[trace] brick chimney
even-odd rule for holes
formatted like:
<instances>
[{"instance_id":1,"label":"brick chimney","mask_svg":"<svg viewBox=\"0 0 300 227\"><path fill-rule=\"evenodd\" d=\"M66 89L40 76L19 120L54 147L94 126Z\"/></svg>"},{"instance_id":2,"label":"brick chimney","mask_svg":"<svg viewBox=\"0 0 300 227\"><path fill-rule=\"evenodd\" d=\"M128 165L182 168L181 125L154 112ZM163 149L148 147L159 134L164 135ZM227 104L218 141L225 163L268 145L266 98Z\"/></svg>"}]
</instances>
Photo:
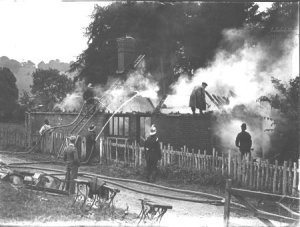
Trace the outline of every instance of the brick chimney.
<instances>
[{"instance_id":1,"label":"brick chimney","mask_svg":"<svg viewBox=\"0 0 300 227\"><path fill-rule=\"evenodd\" d=\"M117 73L124 73L129 66L134 62L135 58L135 39L132 37L125 35L127 36L123 37L117 39L118 49L118 66Z\"/></svg>"}]
</instances>

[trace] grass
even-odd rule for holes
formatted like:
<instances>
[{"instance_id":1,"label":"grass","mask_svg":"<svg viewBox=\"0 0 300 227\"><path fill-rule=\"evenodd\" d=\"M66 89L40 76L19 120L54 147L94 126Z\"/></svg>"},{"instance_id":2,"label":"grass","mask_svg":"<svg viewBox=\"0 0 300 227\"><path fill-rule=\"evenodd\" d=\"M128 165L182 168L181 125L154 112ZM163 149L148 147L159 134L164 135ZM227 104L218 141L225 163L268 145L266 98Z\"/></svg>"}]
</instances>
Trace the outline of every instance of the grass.
<instances>
[{"instance_id":1,"label":"grass","mask_svg":"<svg viewBox=\"0 0 300 227\"><path fill-rule=\"evenodd\" d=\"M65 221L73 221L71 222L80 221L100 221L116 219L115 220L120 219L121 214L124 214L124 210L118 209L113 206L111 207L103 206L99 208L88 211L81 211L78 206L72 206L73 198L72 196L68 196L52 195L47 193L31 190L24 189L23 187L17 187L7 182L2 181L0 184L0 193L1 197L0 210L0 223L29 222L40 222L44 223L48 222ZM129 214L129 216L133 217L133 214Z\"/></svg>"}]
</instances>

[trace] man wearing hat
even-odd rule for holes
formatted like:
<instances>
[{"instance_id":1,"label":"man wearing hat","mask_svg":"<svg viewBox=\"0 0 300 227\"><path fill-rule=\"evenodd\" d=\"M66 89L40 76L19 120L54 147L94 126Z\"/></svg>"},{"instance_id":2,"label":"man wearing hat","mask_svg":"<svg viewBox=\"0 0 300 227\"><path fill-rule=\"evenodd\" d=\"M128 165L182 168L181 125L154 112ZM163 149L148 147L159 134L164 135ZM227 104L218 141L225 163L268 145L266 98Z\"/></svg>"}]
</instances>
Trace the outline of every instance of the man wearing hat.
<instances>
[{"instance_id":1,"label":"man wearing hat","mask_svg":"<svg viewBox=\"0 0 300 227\"><path fill-rule=\"evenodd\" d=\"M96 143L96 131L95 133L96 126L92 124L88 129L88 133L86 135L86 146L87 160L91 163L95 157Z\"/></svg>"},{"instance_id":2,"label":"man wearing hat","mask_svg":"<svg viewBox=\"0 0 300 227\"><path fill-rule=\"evenodd\" d=\"M204 113L202 111L206 110L206 103L205 94L205 90L207 86L207 83L203 82L202 85L203 86L198 86L194 87L194 88L190 96L189 106L190 106L194 116L195 114L196 108L199 109L200 114Z\"/></svg>"},{"instance_id":3,"label":"man wearing hat","mask_svg":"<svg viewBox=\"0 0 300 227\"><path fill-rule=\"evenodd\" d=\"M70 136L69 139L69 145L65 148L64 153L64 160L67 164L66 169L66 179L65 177L66 185L66 190L69 191L70 194L74 194L75 192L75 183L73 180L77 178L79 165L80 165L80 160L79 160L77 148L75 146L76 137L74 136Z\"/></svg>"},{"instance_id":4,"label":"man wearing hat","mask_svg":"<svg viewBox=\"0 0 300 227\"><path fill-rule=\"evenodd\" d=\"M237 135L235 143L236 145L240 150L242 157L242 159L245 155L249 155L249 159L251 156L251 151L252 141L251 136L247 131L246 133L247 126L244 122L241 126L241 130L243 130Z\"/></svg>"},{"instance_id":5,"label":"man wearing hat","mask_svg":"<svg viewBox=\"0 0 300 227\"><path fill-rule=\"evenodd\" d=\"M150 129L150 136L146 139L145 144L145 149L146 169L146 179L149 183L151 179L152 183L153 182L155 181L157 173L157 164L159 159L160 161L161 157L161 151L159 141L157 135L156 136L157 131L155 125L152 125Z\"/></svg>"}]
</instances>

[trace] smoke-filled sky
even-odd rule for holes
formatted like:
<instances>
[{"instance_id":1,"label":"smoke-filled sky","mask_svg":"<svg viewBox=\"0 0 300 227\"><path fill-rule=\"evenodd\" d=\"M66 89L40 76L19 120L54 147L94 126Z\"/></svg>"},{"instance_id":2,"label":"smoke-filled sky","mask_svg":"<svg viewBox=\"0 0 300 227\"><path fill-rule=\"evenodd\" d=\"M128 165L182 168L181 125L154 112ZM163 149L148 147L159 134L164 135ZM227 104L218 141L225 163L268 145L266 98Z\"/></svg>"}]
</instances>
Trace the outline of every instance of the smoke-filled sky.
<instances>
[{"instance_id":1,"label":"smoke-filled sky","mask_svg":"<svg viewBox=\"0 0 300 227\"><path fill-rule=\"evenodd\" d=\"M0 0L0 26L1 30L0 43L0 56L5 56L22 62L30 60L37 64L42 61L47 62L51 60L59 59L62 62L66 62L75 61L77 56L87 47L87 38L83 36L84 29L88 26L91 21L90 16L92 14L95 3L101 6L109 5L110 1L85 1L63 2L60 0ZM267 2L265 3L259 3L261 11L267 9L273 3Z\"/></svg>"}]
</instances>

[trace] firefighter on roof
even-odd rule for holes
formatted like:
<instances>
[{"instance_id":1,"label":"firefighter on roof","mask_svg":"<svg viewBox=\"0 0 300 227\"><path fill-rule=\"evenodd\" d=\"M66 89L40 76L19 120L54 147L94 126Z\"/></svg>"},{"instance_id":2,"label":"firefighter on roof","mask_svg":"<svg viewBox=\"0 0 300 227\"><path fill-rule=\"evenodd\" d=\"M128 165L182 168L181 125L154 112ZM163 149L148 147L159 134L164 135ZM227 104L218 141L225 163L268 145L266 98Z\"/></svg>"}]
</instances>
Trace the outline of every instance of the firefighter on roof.
<instances>
[{"instance_id":1,"label":"firefighter on roof","mask_svg":"<svg viewBox=\"0 0 300 227\"><path fill-rule=\"evenodd\" d=\"M203 86L198 86L194 87L194 88L190 96L189 106L190 106L193 113L194 116L195 114L196 108L199 109L200 114L202 114L205 109L206 111L206 107L205 90L206 86L207 88L207 83L203 82L202 85Z\"/></svg>"}]
</instances>

